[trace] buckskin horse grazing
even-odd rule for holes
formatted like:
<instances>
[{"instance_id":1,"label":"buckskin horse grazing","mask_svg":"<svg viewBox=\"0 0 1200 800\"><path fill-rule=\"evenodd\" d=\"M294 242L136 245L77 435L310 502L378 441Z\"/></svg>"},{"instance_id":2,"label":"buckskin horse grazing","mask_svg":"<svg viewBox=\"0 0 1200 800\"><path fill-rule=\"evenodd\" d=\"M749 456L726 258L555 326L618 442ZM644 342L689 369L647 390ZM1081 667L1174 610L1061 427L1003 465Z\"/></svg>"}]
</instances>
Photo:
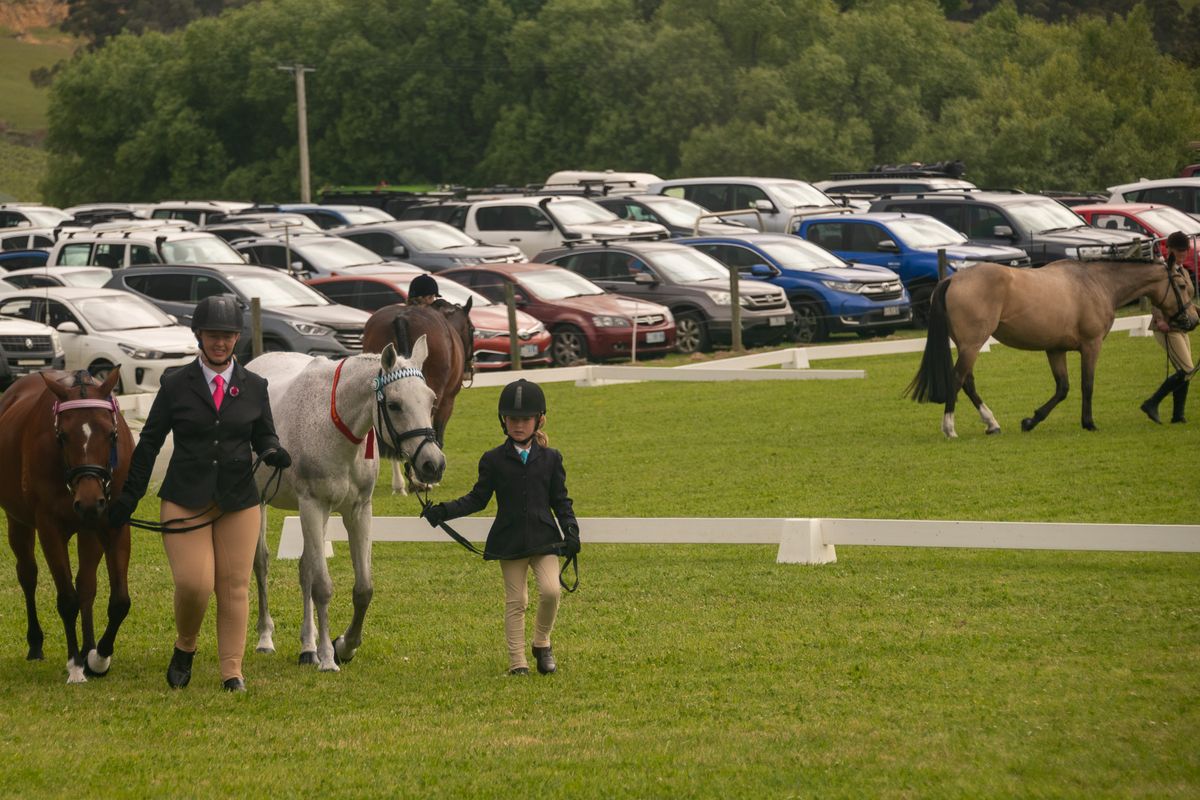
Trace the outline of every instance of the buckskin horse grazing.
<instances>
[{"instance_id":1,"label":"buckskin horse grazing","mask_svg":"<svg viewBox=\"0 0 1200 800\"><path fill-rule=\"evenodd\" d=\"M47 372L20 377L0 399L0 505L6 512L9 542L15 555L17 575L26 600L28 660L43 659L43 633L38 620L35 595L38 571L34 549L35 531L56 587L58 611L66 634L68 683L85 683L87 674L104 675L109 669L117 632L130 607L127 579L131 535L127 524L116 530L108 529L105 506L124 484L133 448L133 438L111 392L119 379L119 369L114 369L101 384L86 373ZM110 584L107 628L97 644L93 630L93 607L97 589L96 576L101 555L105 558ZM68 547L70 538L77 533L78 578L73 582ZM76 618L82 616L82 648L76 630Z\"/></svg>"},{"instance_id":2,"label":"buckskin horse grazing","mask_svg":"<svg viewBox=\"0 0 1200 800\"><path fill-rule=\"evenodd\" d=\"M948 438L956 438L954 411L959 388L965 391L991 434L1001 432L998 421L976 391L973 369L978 353L990 336L1013 348L1045 351L1055 380L1055 392L1049 400L1021 422L1023 431L1031 431L1066 397L1069 387L1065 352L1076 351L1081 353L1082 427L1093 431L1092 398L1095 369L1101 346L1114 321L1116 309L1144 296L1161 310L1175 328L1186 331L1195 328L1199 319L1192 302L1193 286L1184 269L1159 261L1057 261L1038 269L1020 269L985 263L956 273L939 284L932 296L927 340L920 368L906 391L917 402L944 402L942 430ZM948 336L958 347L958 362L952 367Z\"/></svg>"},{"instance_id":3,"label":"buckskin horse grazing","mask_svg":"<svg viewBox=\"0 0 1200 800\"><path fill-rule=\"evenodd\" d=\"M469 377L473 354L474 328L469 319L472 298L463 307L439 298L428 306L393 304L380 309L373 313L364 326L363 352L380 352L390 342L401 356L407 355L415 341L422 336L426 337L428 352L423 369L427 383L435 394L433 425L439 446L443 446L447 424L453 412L455 401L465 379ZM393 488L403 489L398 473L393 475ZM386 446L383 454L393 457Z\"/></svg>"}]
</instances>

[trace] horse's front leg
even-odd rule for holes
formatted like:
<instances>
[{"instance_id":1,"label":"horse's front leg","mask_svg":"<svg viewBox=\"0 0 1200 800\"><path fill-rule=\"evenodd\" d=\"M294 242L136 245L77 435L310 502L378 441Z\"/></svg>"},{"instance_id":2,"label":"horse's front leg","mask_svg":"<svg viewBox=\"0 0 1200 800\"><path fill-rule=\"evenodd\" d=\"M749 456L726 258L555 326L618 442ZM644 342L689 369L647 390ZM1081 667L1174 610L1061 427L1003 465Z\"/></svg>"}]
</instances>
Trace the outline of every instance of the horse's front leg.
<instances>
[{"instance_id":1,"label":"horse's front leg","mask_svg":"<svg viewBox=\"0 0 1200 800\"><path fill-rule=\"evenodd\" d=\"M100 677L108 673L118 631L129 612L131 604L128 588L128 568L130 553L130 530L127 524L118 529L111 531L109 536L103 543L103 552L110 589L107 611L107 626L93 649L87 646L88 634L85 630L85 651L89 673ZM96 575L94 566L91 574Z\"/></svg>"},{"instance_id":2,"label":"horse's front leg","mask_svg":"<svg viewBox=\"0 0 1200 800\"><path fill-rule=\"evenodd\" d=\"M337 659L342 663L351 661L361 643L364 619L373 596L371 524L373 509L369 489L354 505L348 514L343 512L343 521L347 527L351 561L355 577L353 592L353 618L345 632L333 644Z\"/></svg>"},{"instance_id":3,"label":"horse's front leg","mask_svg":"<svg viewBox=\"0 0 1200 800\"><path fill-rule=\"evenodd\" d=\"M69 554L66 541L67 533L60 531L56 523L48 520L39 520L37 530L42 549L56 587L56 606L63 624L67 647L68 660L66 665L69 684L86 682L83 657L79 649L76 626L80 607L79 598L72 581Z\"/></svg>"},{"instance_id":4,"label":"horse's front leg","mask_svg":"<svg viewBox=\"0 0 1200 800\"><path fill-rule=\"evenodd\" d=\"M9 544L15 556L18 581L24 595L27 617L27 660L42 660L44 656L43 650L44 634L39 622L36 607L36 592L38 569L34 550L35 544L35 532L33 527L16 521L11 515L6 514Z\"/></svg>"},{"instance_id":5,"label":"horse's front leg","mask_svg":"<svg viewBox=\"0 0 1200 800\"><path fill-rule=\"evenodd\" d=\"M1081 424L1084 429L1091 431L1097 430L1092 413L1092 402L1095 372L1102 339L1094 342L1088 342L1081 349L1081 380L1082 402Z\"/></svg>"},{"instance_id":6,"label":"horse's front leg","mask_svg":"<svg viewBox=\"0 0 1200 800\"><path fill-rule=\"evenodd\" d=\"M328 607L332 594L332 584L324 554L325 531L330 512L328 507L311 498L301 498L299 504L304 546L300 562L300 579L305 609L301 632L301 646L300 663L316 663L320 671L338 671L330 638L328 620ZM316 627L313 620L314 611L316 618Z\"/></svg>"},{"instance_id":7,"label":"horse's front leg","mask_svg":"<svg viewBox=\"0 0 1200 800\"><path fill-rule=\"evenodd\" d=\"M260 531L254 559L254 573L256 582L258 602L258 615L257 626L258 640L255 652L270 654L275 652L273 636L275 626L269 610L268 598L269 552L266 538L267 518L267 509L264 504L260 509Z\"/></svg>"},{"instance_id":8,"label":"horse's front leg","mask_svg":"<svg viewBox=\"0 0 1200 800\"><path fill-rule=\"evenodd\" d=\"M1066 351L1055 350L1046 352L1051 370L1055 380L1055 391L1049 400L1035 411L1032 417L1023 419L1021 425L1023 431L1030 431L1046 418L1053 409L1069 394L1069 380L1066 361Z\"/></svg>"}]
</instances>

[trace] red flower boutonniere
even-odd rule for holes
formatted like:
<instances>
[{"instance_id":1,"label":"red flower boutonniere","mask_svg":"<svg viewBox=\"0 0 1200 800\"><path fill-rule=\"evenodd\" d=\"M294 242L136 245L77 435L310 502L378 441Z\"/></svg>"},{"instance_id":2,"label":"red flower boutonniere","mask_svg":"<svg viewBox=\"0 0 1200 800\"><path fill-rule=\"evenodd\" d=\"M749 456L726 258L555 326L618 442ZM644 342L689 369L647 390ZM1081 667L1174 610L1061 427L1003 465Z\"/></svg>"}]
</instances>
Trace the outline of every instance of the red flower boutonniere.
<instances>
[{"instance_id":1,"label":"red flower boutonniere","mask_svg":"<svg viewBox=\"0 0 1200 800\"><path fill-rule=\"evenodd\" d=\"M229 394L231 397L235 397L239 395L240 391L237 386L232 386L229 390Z\"/></svg>"}]
</instances>

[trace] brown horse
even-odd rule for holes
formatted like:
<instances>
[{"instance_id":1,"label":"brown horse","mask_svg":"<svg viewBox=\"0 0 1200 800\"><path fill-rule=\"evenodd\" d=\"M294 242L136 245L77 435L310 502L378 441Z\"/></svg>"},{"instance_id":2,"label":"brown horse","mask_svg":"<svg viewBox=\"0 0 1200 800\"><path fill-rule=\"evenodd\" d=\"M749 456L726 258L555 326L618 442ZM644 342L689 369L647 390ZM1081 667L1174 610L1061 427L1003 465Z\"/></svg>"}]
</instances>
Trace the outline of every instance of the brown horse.
<instances>
[{"instance_id":1,"label":"brown horse","mask_svg":"<svg viewBox=\"0 0 1200 800\"><path fill-rule=\"evenodd\" d=\"M1046 351L1055 381L1055 394L1020 425L1025 432L1034 429L1069 392L1066 351L1081 353L1082 427L1095 431L1091 405L1095 368L1103 340L1113 324L1116 309L1145 295L1180 330L1192 330L1198 322L1191 281L1181 267L1159 261L1057 261L1038 269L1021 270L995 264L982 264L956 273L939 284L932 296L927 340L920 368L906 392L917 402L944 402L942 430L947 437L955 438L954 409L959 388L964 389L991 434L1001 432L995 417L976 391L973 370L978 353L990 336L1012 348ZM948 336L958 347L958 361L952 368Z\"/></svg>"},{"instance_id":2,"label":"brown horse","mask_svg":"<svg viewBox=\"0 0 1200 800\"><path fill-rule=\"evenodd\" d=\"M364 326L363 352L380 352L391 342L401 356L409 357L413 345L421 335L426 336L428 355L423 366L426 382L436 395L433 422L439 448L443 445L445 432L457 395L472 372L474 329L469 316L472 300L461 306L439 298L429 306L394 304L375 311Z\"/></svg>"},{"instance_id":3,"label":"brown horse","mask_svg":"<svg viewBox=\"0 0 1200 800\"><path fill-rule=\"evenodd\" d=\"M127 579L130 545L129 525L109 530L106 515L108 502L123 486L135 443L111 393L119 380L119 369L115 369L99 384L84 371L73 374L53 371L25 376L14 383L0 398L0 506L6 512L9 542L16 557L17 576L26 600L28 660L42 660L43 633L37 618L35 594L38 570L34 549L35 531L56 587L58 611L66 631L68 683L84 683L87 673L104 676L110 667L116 634L130 607ZM98 563L104 555L110 583L107 626L98 644L94 637L93 618ZM73 582L67 544L77 532L78 578ZM82 648L76 634L76 616L82 616Z\"/></svg>"}]
</instances>

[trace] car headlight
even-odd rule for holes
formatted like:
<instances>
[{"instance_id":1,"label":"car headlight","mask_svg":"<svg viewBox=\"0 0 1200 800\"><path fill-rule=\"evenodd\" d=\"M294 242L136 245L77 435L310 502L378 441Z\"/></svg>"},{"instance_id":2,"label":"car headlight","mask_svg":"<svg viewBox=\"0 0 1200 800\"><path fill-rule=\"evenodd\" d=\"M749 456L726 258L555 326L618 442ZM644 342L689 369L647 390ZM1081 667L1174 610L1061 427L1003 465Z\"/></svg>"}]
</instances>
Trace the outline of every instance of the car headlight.
<instances>
[{"instance_id":1,"label":"car headlight","mask_svg":"<svg viewBox=\"0 0 1200 800\"><path fill-rule=\"evenodd\" d=\"M135 359L144 360L165 358L165 354L161 351L151 349L141 348L130 344L119 343L118 346L121 351Z\"/></svg>"},{"instance_id":2,"label":"car headlight","mask_svg":"<svg viewBox=\"0 0 1200 800\"><path fill-rule=\"evenodd\" d=\"M65 354L64 351L59 333L54 329L52 327L50 337L52 346L56 356Z\"/></svg>"},{"instance_id":3,"label":"car headlight","mask_svg":"<svg viewBox=\"0 0 1200 800\"><path fill-rule=\"evenodd\" d=\"M1098 246L1081 246L1073 249L1074 253L1073 258L1077 260L1092 259L1100 258L1104 255L1106 247ZM1069 247L1066 254L1070 255L1072 251Z\"/></svg>"},{"instance_id":4,"label":"car headlight","mask_svg":"<svg viewBox=\"0 0 1200 800\"><path fill-rule=\"evenodd\" d=\"M289 325L295 329L298 333L308 336L324 336L333 334L333 329L319 324L293 321L289 321Z\"/></svg>"},{"instance_id":5,"label":"car headlight","mask_svg":"<svg viewBox=\"0 0 1200 800\"><path fill-rule=\"evenodd\" d=\"M508 330L498 330L480 329L476 328L474 332L474 339L484 339L495 338L508 335Z\"/></svg>"},{"instance_id":6,"label":"car headlight","mask_svg":"<svg viewBox=\"0 0 1200 800\"><path fill-rule=\"evenodd\" d=\"M845 293L860 294L866 291L870 285L866 283L832 280L821 280L822 285L832 290Z\"/></svg>"},{"instance_id":7,"label":"car headlight","mask_svg":"<svg viewBox=\"0 0 1200 800\"><path fill-rule=\"evenodd\" d=\"M731 305L731 293L727 291L706 290L706 293L713 302L718 305Z\"/></svg>"},{"instance_id":8,"label":"car headlight","mask_svg":"<svg viewBox=\"0 0 1200 800\"><path fill-rule=\"evenodd\" d=\"M593 324L599 327L630 327L632 324L629 319L621 316L603 315L592 316Z\"/></svg>"},{"instance_id":9,"label":"car headlight","mask_svg":"<svg viewBox=\"0 0 1200 800\"><path fill-rule=\"evenodd\" d=\"M956 270L968 268L975 266L981 262L973 260L967 260L957 260L948 262L948 266Z\"/></svg>"},{"instance_id":10,"label":"car headlight","mask_svg":"<svg viewBox=\"0 0 1200 800\"><path fill-rule=\"evenodd\" d=\"M539 321L526 330L524 335L533 336L542 333L545 329L544 324Z\"/></svg>"}]
</instances>

